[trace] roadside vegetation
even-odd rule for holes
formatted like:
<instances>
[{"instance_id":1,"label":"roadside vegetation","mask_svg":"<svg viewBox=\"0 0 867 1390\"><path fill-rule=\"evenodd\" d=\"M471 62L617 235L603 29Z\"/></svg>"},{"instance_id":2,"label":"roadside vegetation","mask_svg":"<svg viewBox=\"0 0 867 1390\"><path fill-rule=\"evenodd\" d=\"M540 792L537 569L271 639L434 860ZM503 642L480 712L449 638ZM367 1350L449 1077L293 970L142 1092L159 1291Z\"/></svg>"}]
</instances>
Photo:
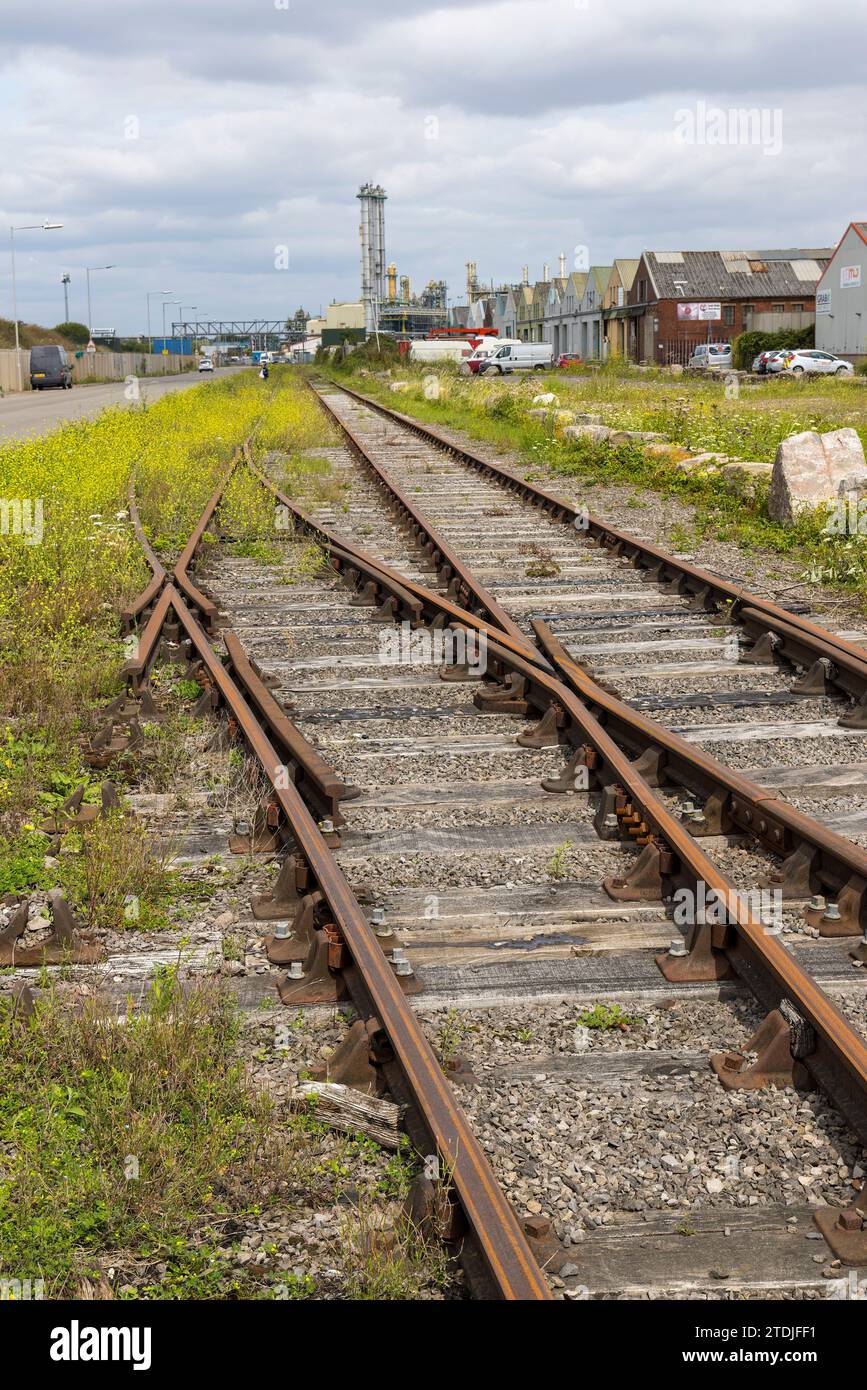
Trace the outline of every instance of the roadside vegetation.
<instances>
[{"instance_id":1,"label":"roadside vegetation","mask_svg":"<svg viewBox=\"0 0 867 1390\"><path fill-rule=\"evenodd\" d=\"M56 875L43 865L45 839L32 826L84 782L87 799L99 799L98 782L81 763L79 737L93 726L99 706L119 692L124 652L119 637L119 614L127 602L144 587L150 575L129 520L128 486L135 473L135 492L144 528L165 564L172 564L211 494L225 473L235 448L250 436L259 455L267 449L315 449L331 442L330 428L303 383L289 370L277 369L266 383L250 372L148 403L146 383L141 406L108 409L92 421L73 422L43 436L0 445L0 757L0 878L4 891L56 886ZM225 523L240 544L263 545L274 535L275 509L256 482L239 471L227 498Z\"/></svg>"},{"instance_id":2,"label":"roadside vegetation","mask_svg":"<svg viewBox=\"0 0 867 1390\"><path fill-rule=\"evenodd\" d=\"M404 361L383 373L369 368L353 354L330 373L390 406L434 425L453 427L516 459L530 480L542 481L548 472L579 480L579 485L619 484L675 497L694 507L694 524L681 539L683 548L690 548L705 538L736 542L744 549L774 552L794 558L805 582L822 583L850 592L867 612L867 547L863 536L826 534L826 512L802 514L795 526L783 526L767 516L768 481L754 479L747 490L732 491L716 469L679 470L678 463L701 453L715 453L750 462L773 462L779 442L795 432L853 427L867 446L867 387L861 378L817 382L773 379L766 384L725 389L724 381L675 377L664 371L638 371L622 360L592 372L581 368L503 380L460 375L454 367L412 366ZM565 436L560 422L532 417L533 396L553 391L560 409L593 417L612 429L658 433L667 447L632 441L617 443Z\"/></svg>"}]
</instances>

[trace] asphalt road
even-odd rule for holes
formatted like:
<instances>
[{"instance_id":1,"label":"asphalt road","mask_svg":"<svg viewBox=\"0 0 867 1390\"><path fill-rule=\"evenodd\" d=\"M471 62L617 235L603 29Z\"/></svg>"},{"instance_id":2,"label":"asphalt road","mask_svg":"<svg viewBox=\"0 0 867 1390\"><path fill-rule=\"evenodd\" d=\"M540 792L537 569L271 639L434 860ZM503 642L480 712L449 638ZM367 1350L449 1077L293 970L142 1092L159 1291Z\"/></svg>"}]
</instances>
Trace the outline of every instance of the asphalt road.
<instances>
[{"instance_id":1,"label":"asphalt road","mask_svg":"<svg viewBox=\"0 0 867 1390\"><path fill-rule=\"evenodd\" d=\"M127 389L124 381L89 385L75 385L70 392L59 389L9 394L0 398L0 438L12 438L45 433L64 421L92 417L107 406L132 404L125 394ZM140 379L141 398L151 403L168 392L190 388L248 368L233 366L216 369L213 373L192 373Z\"/></svg>"}]
</instances>

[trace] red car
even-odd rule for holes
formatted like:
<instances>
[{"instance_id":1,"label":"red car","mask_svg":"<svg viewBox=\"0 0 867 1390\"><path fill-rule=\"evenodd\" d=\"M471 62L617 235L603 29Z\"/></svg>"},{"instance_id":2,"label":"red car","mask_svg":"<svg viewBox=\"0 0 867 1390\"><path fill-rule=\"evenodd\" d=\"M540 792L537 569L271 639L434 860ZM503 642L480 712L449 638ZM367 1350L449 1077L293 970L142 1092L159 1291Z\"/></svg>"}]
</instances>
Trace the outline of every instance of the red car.
<instances>
[{"instance_id":1,"label":"red car","mask_svg":"<svg viewBox=\"0 0 867 1390\"><path fill-rule=\"evenodd\" d=\"M558 368L566 368L570 366L580 364L583 360L580 355L564 353L559 356L557 364Z\"/></svg>"}]
</instances>

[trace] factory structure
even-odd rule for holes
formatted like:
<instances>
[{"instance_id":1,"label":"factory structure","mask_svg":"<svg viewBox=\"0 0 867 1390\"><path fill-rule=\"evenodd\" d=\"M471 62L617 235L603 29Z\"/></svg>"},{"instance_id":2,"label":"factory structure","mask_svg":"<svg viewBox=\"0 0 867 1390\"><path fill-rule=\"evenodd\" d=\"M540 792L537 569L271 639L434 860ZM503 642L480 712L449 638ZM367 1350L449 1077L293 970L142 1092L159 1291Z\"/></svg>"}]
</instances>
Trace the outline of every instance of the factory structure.
<instances>
[{"instance_id":1,"label":"factory structure","mask_svg":"<svg viewBox=\"0 0 867 1390\"><path fill-rule=\"evenodd\" d=\"M360 204L361 286L364 330L368 337L378 332L411 336L424 336L431 331L445 328L447 320L447 286L444 280L430 280L421 292L413 294L408 276L399 276L395 262L386 263L385 238L385 205L387 194L381 186L365 182L356 194Z\"/></svg>"}]
</instances>

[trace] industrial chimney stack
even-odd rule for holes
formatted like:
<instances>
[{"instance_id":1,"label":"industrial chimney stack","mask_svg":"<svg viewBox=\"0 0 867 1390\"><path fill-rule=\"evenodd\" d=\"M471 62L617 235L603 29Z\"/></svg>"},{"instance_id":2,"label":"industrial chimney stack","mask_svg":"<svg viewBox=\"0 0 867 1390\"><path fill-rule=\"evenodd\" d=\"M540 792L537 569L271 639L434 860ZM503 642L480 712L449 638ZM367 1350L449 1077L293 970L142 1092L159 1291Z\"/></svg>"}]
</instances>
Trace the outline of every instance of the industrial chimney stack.
<instances>
[{"instance_id":1,"label":"industrial chimney stack","mask_svg":"<svg viewBox=\"0 0 867 1390\"><path fill-rule=\"evenodd\" d=\"M361 288L365 317L365 327L368 333L372 333L377 329L379 306L386 296L386 278L384 223L384 205L387 195L381 186L366 183L361 186L357 195L361 205L360 226L361 258Z\"/></svg>"}]
</instances>

